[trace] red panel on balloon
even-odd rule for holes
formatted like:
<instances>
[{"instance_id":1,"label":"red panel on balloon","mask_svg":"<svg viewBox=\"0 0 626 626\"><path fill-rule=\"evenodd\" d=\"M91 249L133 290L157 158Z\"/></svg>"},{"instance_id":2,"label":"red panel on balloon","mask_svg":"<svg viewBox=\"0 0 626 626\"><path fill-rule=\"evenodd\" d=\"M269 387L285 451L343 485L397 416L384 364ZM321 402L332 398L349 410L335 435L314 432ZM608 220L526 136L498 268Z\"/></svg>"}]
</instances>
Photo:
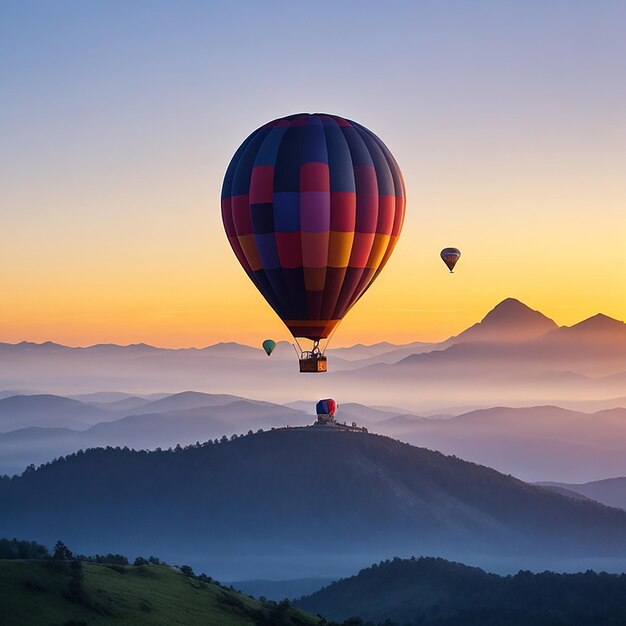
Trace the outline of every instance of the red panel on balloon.
<instances>
[{"instance_id":1,"label":"red panel on balloon","mask_svg":"<svg viewBox=\"0 0 626 626\"><path fill-rule=\"evenodd\" d=\"M278 254L281 265L284 268L293 269L303 266L302 255L301 235L299 231L296 232L286 233L275 232L275 237Z\"/></svg>"},{"instance_id":2,"label":"red panel on balloon","mask_svg":"<svg viewBox=\"0 0 626 626\"><path fill-rule=\"evenodd\" d=\"M313 191L322 191L329 192L330 188L330 174L328 164L314 162L303 164L300 169L300 192Z\"/></svg>"},{"instance_id":3,"label":"red panel on balloon","mask_svg":"<svg viewBox=\"0 0 626 626\"><path fill-rule=\"evenodd\" d=\"M253 168L251 177L249 195L249 204L268 203L272 203L273 199L274 166L260 165Z\"/></svg>"},{"instance_id":4,"label":"red panel on balloon","mask_svg":"<svg viewBox=\"0 0 626 626\"><path fill-rule=\"evenodd\" d=\"M330 231L351 232L355 230L356 220L356 210L357 206L356 193L352 192L331 192L331 214Z\"/></svg>"},{"instance_id":5,"label":"red panel on balloon","mask_svg":"<svg viewBox=\"0 0 626 626\"><path fill-rule=\"evenodd\" d=\"M382 234L390 235L393 229L396 212L396 196L379 196L378 221L376 231L377 233Z\"/></svg>"},{"instance_id":6,"label":"red panel on balloon","mask_svg":"<svg viewBox=\"0 0 626 626\"><path fill-rule=\"evenodd\" d=\"M356 232L350 258L349 267L354 268L364 268L367 264L374 240L375 236L375 233L364 233Z\"/></svg>"},{"instance_id":7,"label":"red panel on balloon","mask_svg":"<svg viewBox=\"0 0 626 626\"><path fill-rule=\"evenodd\" d=\"M253 232L252 225L248 194L242 195L232 196L231 201L233 221L237 235L248 235Z\"/></svg>"}]
</instances>

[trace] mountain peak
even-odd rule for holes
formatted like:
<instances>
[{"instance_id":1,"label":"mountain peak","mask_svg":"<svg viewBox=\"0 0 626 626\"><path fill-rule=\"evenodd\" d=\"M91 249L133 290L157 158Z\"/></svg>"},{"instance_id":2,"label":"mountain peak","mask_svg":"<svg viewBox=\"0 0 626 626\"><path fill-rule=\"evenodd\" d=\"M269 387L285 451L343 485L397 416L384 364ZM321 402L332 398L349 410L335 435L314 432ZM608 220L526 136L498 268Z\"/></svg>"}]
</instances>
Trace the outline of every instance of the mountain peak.
<instances>
[{"instance_id":1,"label":"mountain peak","mask_svg":"<svg viewBox=\"0 0 626 626\"><path fill-rule=\"evenodd\" d=\"M534 310L515 298L507 298L495 306L481 321L454 338L454 342L481 341L493 341L516 342L531 340L559 327L555 322L538 311Z\"/></svg>"},{"instance_id":2,"label":"mountain peak","mask_svg":"<svg viewBox=\"0 0 626 626\"><path fill-rule=\"evenodd\" d=\"M595 341L613 341L617 339L626 340L626 324L619 320L609 317L601 312L570 327L562 328L567 336L575 335L582 338L586 338Z\"/></svg>"}]
</instances>

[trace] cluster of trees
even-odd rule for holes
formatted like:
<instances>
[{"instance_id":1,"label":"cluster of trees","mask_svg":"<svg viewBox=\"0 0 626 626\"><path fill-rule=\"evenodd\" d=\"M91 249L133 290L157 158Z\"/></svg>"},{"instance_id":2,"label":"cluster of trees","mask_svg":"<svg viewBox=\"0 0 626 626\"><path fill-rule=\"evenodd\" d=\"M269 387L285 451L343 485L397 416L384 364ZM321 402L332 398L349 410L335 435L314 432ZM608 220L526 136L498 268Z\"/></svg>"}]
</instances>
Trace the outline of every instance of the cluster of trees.
<instances>
[{"instance_id":1,"label":"cluster of trees","mask_svg":"<svg viewBox=\"0 0 626 626\"><path fill-rule=\"evenodd\" d=\"M178 453L189 450L204 448L209 446L236 440L241 437L254 435L255 433L252 429L245 434L233 434L229 437L224 435L220 438L210 439L204 442L197 441L197 442L183 446L179 444L173 447L171 446L164 451L160 446L151 451L143 449L139 450L125 446L111 446L81 449L77 451L64 456L57 457L45 463L39 465L31 464L27 466L21 475L15 474L11 476L4 474L0 475L0 482L19 478L51 465L68 461L72 459L93 451L100 450L149 454ZM260 427L256 432L256 434L260 434L265 431Z\"/></svg>"},{"instance_id":2,"label":"cluster of trees","mask_svg":"<svg viewBox=\"0 0 626 626\"><path fill-rule=\"evenodd\" d=\"M11 540L7 539L0 539L0 559L41 559L48 558L50 555L46 547L34 541L22 541L15 538Z\"/></svg>"},{"instance_id":3,"label":"cluster of trees","mask_svg":"<svg viewBox=\"0 0 626 626\"><path fill-rule=\"evenodd\" d=\"M370 623L390 626L477 626L487 624L504 624L508 626L547 625L554 626L602 624L606 626L626 624L626 574L609 574L590 571L574 574L520 572L514 575L502 576L488 573L478 568L434 558L404 559L395 558L363 570L356 576L336 582L314 594L297 602L298 606L311 612L317 612L337 618L350 614L360 615Z\"/></svg>"}]
</instances>

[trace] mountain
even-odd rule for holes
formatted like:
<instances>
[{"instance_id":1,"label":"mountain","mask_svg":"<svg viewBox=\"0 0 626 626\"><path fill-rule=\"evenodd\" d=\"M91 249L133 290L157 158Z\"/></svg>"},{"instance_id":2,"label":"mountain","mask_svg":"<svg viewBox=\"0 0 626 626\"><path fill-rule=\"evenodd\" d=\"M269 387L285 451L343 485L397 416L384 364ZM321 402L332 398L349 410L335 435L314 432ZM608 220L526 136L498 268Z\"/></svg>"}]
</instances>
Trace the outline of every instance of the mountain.
<instances>
[{"instance_id":1,"label":"mountain","mask_svg":"<svg viewBox=\"0 0 626 626\"><path fill-rule=\"evenodd\" d=\"M588 342L601 343L617 343L626 344L626 324L623 322L599 313L570 327L563 327L559 329L559 338L570 341L574 340L579 341L584 340Z\"/></svg>"},{"instance_id":2,"label":"mountain","mask_svg":"<svg viewBox=\"0 0 626 626\"><path fill-rule=\"evenodd\" d=\"M516 407L496 407L472 411L453 418L435 419L404 417L376 423L377 431L413 444L427 447L483 464L532 482L543 481L550 478L564 482L577 482L626 473L626 409L619 408L592 413L584 413L554 406Z\"/></svg>"},{"instance_id":3,"label":"mountain","mask_svg":"<svg viewBox=\"0 0 626 626\"><path fill-rule=\"evenodd\" d=\"M535 483L540 486L541 486L545 489L563 496L579 500L590 500L587 497L570 489L559 486L558 484L552 485L549 483Z\"/></svg>"},{"instance_id":4,"label":"mountain","mask_svg":"<svg viewBox=\"0 0 626 626\"><path fill-rule=\"evenodd\" d=\"M608 506L626 509L626 476L606 479L579 484L547 482L539 483L542 486L553 489L567 490L581 497L597 501Z\"/></svg>"},{"instance_id":5,"label":"mountain","mask_svg":"<svg viewBox=\"0 0 626 626\"><path fill-rule=\"evenodd\" d=\"M141 413L99 423L82 429L28 427L0 434L0 475L21 473L28 465L45 463L57 457L90 447L123 446L139 449L167 448L227 436L278 426L301 425L311 422L313 418L302 411L271 403L248 401L235 397L187 393L172 396L172 403L154 403L151 410L163 412ZM214 402L214 406L202 406L180 410L166 410L172 407L193 405L200 400L207 403Z\"/></svg>"},{"instance_id":6,"label":"mountain","mask_svg":"<svg viewBox=\"0 0 626 626\"><path fill-rule=\"evenodd\" d=\"M343 431L335 427L308 427L276 430L237 438L226 443L201 445L167 452L137 452L126 449L96 449L78 453L24 473L21 477L0 480L0 536L35 537L49 545L61 537L78 552L119 552L130 557L157 552L168 560L184 561L195 568L214 572L220 579L295 578L340 575L390 554L435 553L474 562L498 562L502 568L580 560L611 559L618 566L626 566L626 512L565 498L478 465L376 435Z\"/></svg>"},{"instance_id":7,"label":"mountain","mask_svg":"<svg viewBox=\"0 0 626 626\"><path fill-rule=\"evenodd\" d=\"M225 394L211 394L193 391L186 391L167 396L141 405L135 410L129 411L129 414L135 414L139 412L143 414L148 413L157 413L186 410L204 407L225 405L243 399L237 396ZM269 406L276 406L269 403L257 402L253 400L245 400L248 402L258 404L265 404Z\"/></svg>"},{"instance_id":8,"label":"mountain","mask_svg":"<svg viewBox=\"0 0 626 626\"><path fill-rule=\"evenodd\" d=\"M623 336L624 323L608 318L592 318L570 328L560 328L551 320L514 299L507 299L498 305L479 323L437 348L406 355L399 350L382 356L375 361L352 362L362 367L339 370L335 378L340 389L354 399L358 390L362 401L371 404L399 404L398 397L403 397L402 405L418 413L455 404L460 406L491 404L523 405L544 403L549 399L566 399L571 402L598 401L623 394L626 368L626 340ZM598 328L604 329L601 342Z\"/></svg>"},{"instance_id":9,"label":"mountain","mask_svg":"<svg viewBox=\"0 0 626 626\"><path fill-rule=\"evenodd\" d=\"M62 427L71 427L80 428L90 423L111 417L111 413L105 410L85 404L76 400L49 394L38 394L40 395L14 396L0 399L0 432L6 432L18 428L37 426Z\"/></svg>"},{"instance_id":10,"label":"mountain","mask_svg":"<svg viewBox=\"0 0 626 626\"><path fill-rule=\"evenodd\" d=\"M416 342L399 346L386 343L329 350L329 372L321 376L301 376L292 346L282 341L269 359L260 348L228 342L200 349L162 349L144 345L74 348L52 345L21 344L0 346L0 387L7 389L32 388L63 395L115 390L141 397L164 390L175 393L191 389L202 392L252 397L276 403L292 402L304 398L318 398L332 394L340 403L353 402L375 406L402 406L405 411L422 415L426 411L441 413L444 407L491 406L495 405L524 406L555 402L595 402L622 396L626 377L626 341L622 341L624 324L600 314L569 328L560 328L550 319L511 297L496 305L481 321L455 337L436 344ZM117 407L98 407L139 412L140 403L133 409L130 402Z\"/></svg>"},{"instance_id":11,"label":"mountain","mask_svg":"<svg viewBox=\"0 0 626 626\"><path fill-rule=\"evenodd\" d=\"M481 321L449 340L454 343L469 342L522 342L540 337L553 330L559 328L555 322L541 313L532 309L515 298L507 298L494 307Z\"/></svg>"},{"instance_id":12,"label":"mountain","mask_svg":"<svg viewBox=\"0 0 626 626\"><path fill-rule=\"evenodd\" d=\"M286 626L312 626L320 620L289 605L261 602L246 595L221 586L209 577L185 575L176 568L165 565L146 564L135 566L47 560L0 560L0 620L4 626L64 624L113 624L142 625L157 624L241 626L282 624Z\"/></svg>"},{"instance_id":13,"label":"mountain","mask_svg":"<svg viewBox=\"0 0 626 626\"><path fill-rule=\"evenodd\" d=\"M534 574L524 570L513 576L501 577L476 568L438 558L402 559L395 558L362 570L355 576L336 582L314 594L296 601L297 606L330 619L341 620L354 616L380 624L387 619L397 624L413 626L480 626L488 624L513 626L574 624L578 626L615 625L626 623L626 576L589 572L574 574L558 574L550 572Z\"/></svg>"}]
</instances>

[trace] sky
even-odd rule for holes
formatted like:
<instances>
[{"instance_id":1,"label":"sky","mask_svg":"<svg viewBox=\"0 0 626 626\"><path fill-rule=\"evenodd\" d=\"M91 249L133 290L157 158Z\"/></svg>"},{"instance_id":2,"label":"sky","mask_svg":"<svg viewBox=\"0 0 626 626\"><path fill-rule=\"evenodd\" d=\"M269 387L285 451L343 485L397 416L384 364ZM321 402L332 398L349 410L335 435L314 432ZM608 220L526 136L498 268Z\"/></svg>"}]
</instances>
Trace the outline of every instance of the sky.
<instances>
[{"instance_id":1,"label":"sky","mask_svg":"<svg viewBox=\"0 0 626 626\"><path fill-rule=\"evenodd\" d=\"M198 346L232 340L256 345L265 338L289 339L287 331L241 269L226 240L220 216L220 186L230 158L249 133L271 119L298 112L327 112L356 120L380 136L394 154L404 174L407 191L406 221L398 246L376 283L348 314L332 340L335 346L382 341L442 340L473 324L505 297L516 297L562 324L573 324L598 312L626 320L626 37L626 3L619 1L486 1L284 2L92 0L88 2L2 0L0 12L0 341L54 341L70 345L144 342L165 347ZM463 255L453 276L449 274L437 254L445 246L459 246Z\"/></svg>"}]
</instances>

